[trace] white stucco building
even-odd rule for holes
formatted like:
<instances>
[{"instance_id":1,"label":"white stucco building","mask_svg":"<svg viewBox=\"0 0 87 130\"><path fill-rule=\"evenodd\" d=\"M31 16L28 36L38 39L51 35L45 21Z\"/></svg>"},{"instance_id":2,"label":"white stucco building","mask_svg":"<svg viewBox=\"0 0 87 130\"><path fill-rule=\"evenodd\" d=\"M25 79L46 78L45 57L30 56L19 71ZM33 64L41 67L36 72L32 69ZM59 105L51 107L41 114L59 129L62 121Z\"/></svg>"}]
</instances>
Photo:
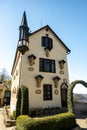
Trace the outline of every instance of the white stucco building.
<instances>
[{"instance_id":1,"label":"white stucco building","mask_svg":"<svg viewBox=\"0 0 87 130\"><path fill-rule=\"evenodd\" d=\"M66 97L67 92L67 88L69 81L68 69L67 54L71 53L69 49L63 42L51 28L47 25L39 29L32 33L29 30L26 18L26 13L24 12L22 20L21 25L19 28L19 39L17 48L13 65L12 70L12 80L11 99L11 110L15 110L17 94L17 88L22 85L24 85L28 87L29 93L29 109L43 108L54 107L63 107L67 105L67 95Z\"/></svg>"}]
</instances>

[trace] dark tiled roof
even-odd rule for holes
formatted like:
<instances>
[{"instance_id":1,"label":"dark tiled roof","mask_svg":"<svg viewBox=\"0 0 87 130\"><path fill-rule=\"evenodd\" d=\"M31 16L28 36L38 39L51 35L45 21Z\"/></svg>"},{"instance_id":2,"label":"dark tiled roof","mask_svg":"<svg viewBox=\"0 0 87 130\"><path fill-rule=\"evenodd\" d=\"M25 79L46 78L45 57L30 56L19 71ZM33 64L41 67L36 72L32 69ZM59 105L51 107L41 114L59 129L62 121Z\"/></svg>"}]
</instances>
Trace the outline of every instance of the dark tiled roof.
<instances>
[{"instance_id":1,"label":"dark tiled roof","mask_svg":"<svg viewBox=\"0 0 87 130\"><path fill-rule=\"evenodd\" d=\"M26 16L26 12L24 11L21 23L21 26L28 26Z\"/></svg>"}]
</instances>

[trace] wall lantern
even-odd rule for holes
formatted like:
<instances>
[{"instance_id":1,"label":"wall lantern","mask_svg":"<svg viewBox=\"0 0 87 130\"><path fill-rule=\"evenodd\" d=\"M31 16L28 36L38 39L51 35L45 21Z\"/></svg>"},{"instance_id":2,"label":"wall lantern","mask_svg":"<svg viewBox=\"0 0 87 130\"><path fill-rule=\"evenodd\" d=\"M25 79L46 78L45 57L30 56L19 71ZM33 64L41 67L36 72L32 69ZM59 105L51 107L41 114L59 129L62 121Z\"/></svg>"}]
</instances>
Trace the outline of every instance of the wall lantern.
<instances>
[{"instance_id":1,"label":"wall lantern","mask_svg":"<svg viewBox=\"0 0 87 130\"><path fill-rule=\"evenodd\" d=\"M59 84L58 84L60 79L61 78L57 76L53 78L54 84L55 84L55 88L57 88Z\"/></svg>"},{"instance_id":2,"label":"wall lantern","mask_svg":"<svg viewBox=\"0 0 87 130\"><path fill-rule=\"evenodd\" d=\"M64 65L66 62L66 61L62 59L62 60L59 61L59 67L62 71L64 69Z\"/></svg>"},{"instance_id":3,"label":"wall lantern","mask_svg":"<svg viewBox=\"0 0 87 130\"><path fill-rule=\"evenodd\" d=\"M44 77L40 75L39 75L35 77L37 84L38 89L40 86L41 88L41 82Z\"/></svg>"},{"instance_id":4,"label":"wall lantern","mask_svg":"<svg viewBox=\"0 0 87 130\"><path fill-rule=\"evenodd\" d=\"M28 56L30 66L34 66L32 65L35 64L35 62L36 56L34 56L33 54Z\"/></svg>"}]
</instances>

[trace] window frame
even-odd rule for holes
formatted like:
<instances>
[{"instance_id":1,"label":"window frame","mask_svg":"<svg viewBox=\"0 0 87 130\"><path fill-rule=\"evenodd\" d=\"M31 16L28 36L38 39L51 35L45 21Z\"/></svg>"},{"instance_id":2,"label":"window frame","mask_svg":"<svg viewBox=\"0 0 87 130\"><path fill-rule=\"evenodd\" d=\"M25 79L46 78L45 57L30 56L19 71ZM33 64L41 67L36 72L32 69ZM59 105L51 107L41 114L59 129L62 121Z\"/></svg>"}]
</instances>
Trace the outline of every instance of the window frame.
<instances>
[{"instance_id":1,"label":"window frame","mask_svg":"<svg viewBox=\"0 0 87 130\"><path fill-rule=\"evenodd\" d=\"M48 59L42 58L40 58L39 61L39 71L42 72L55 73L56 73L56 69L55 60Z\"/></svg>"},{"instance_id":2,"label":"window frame","mask_svg":"<svg viewBox=\"0 0 87 130\"><path fill-rule=\"evenodd\" d=\"M43 84L43 100L45 101L49 101L53 100L52 87L52 85L50 84Z\"/></svg>"}]
</instances>

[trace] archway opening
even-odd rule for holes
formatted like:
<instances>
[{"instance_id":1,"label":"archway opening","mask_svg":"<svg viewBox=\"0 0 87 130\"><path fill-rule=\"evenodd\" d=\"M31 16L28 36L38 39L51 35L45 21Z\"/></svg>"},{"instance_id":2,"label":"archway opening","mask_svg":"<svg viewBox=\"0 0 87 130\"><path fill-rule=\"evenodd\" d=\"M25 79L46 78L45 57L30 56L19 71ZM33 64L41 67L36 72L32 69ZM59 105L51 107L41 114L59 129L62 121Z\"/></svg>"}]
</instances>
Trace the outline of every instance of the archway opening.
<instances>
[{"instance_id":1,"label":"archway opening","mask_svg":"<svg viewBox=\"0 0 87 130\"><path fill-rule=\"evenodd\" d=\"M68 101L68 110L69 112L75 113L75 110L74 110L75 109L73 104L73 91L75 91L75 89L77 89L78 88L78 92L81 93L81 90L79 90L79 87L80 87L80 89L84 89L84 90L87 90L86 88L87 88L87 83L85 81L82 81L82 80L76 80L71 83L68 88L68 95L67 96L68 96L67 101ZM83 105L82 105L80 103L81 107L78 107L78 105L77 105L78 109L83 109L81 107L83 107ZM80 98L80 102L82 98ZM77 85L79 85L79 87ZM87 109L85 109L87 111ZM86 105L87 105L87 102ZM87 108L87 107L84 107ZM81 85L80 85L81 84ZM83 85L83 86L82 86ZM87 91L86 91L87 92ZM87 98L87 97L86 97ZM87 100L86 100L87 101Z\"/></svg>"},{"instance_id":2,"label":"archway opening","mask_svg":"<svg viewBox=\"0 0 87 130\"><path fill-rule=\"evenodd\" d=\"M80 114L80 117L82 113L83 116L87 115L87 88L81 84L76 84L73 90L73 104L75 113L78 117Z\"/></svg>"},{"instance_id":3,"label":"archway opening","mask_svg":"<svg viewBox=\"0 0 87 130\"><path fill-rule=\"evenodd\" d=\"M76 84L73 90L73 93L80 94L87 94L87 88L81 84Z\"/></svg>"}]
</instances>

